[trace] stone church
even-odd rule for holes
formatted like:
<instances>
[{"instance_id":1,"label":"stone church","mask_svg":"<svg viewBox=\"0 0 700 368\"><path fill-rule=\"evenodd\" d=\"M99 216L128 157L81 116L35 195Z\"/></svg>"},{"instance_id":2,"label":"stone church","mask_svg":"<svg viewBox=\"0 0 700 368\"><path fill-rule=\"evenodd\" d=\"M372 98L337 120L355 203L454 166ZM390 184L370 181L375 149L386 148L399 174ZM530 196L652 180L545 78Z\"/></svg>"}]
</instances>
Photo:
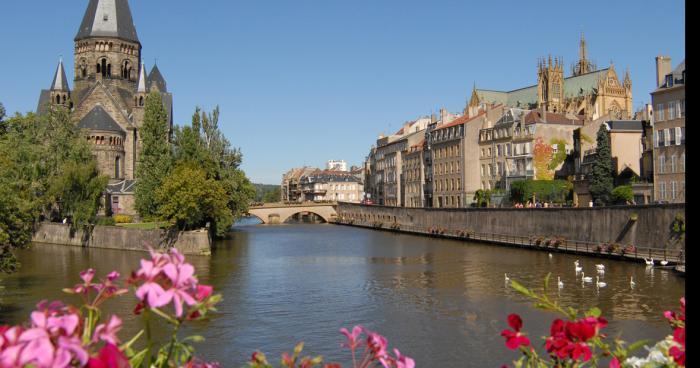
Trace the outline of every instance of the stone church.
<instances>
[{"instance_id":1,"label":"stone church","mask_svg":"<svg viewBox=\"0 0 700 368\"><path fill-rule=\"evenodd\" d=\"M631 119L633 115L632 94L632 83L628 72L625 73L625 79L621 82L612 63L608 68L598 69L587 57L586 42L582 34L579 47L579 60L571 66L571 76L564 77L563 59L559 58L542 59L538 61L537 70L537 84L507 92L474 88L465 112L470 115L476 112L482 103L501 103L506 106L527 109L545 109L546 111L580 116L587 120L594 120L606 115L614 119Z\"/></svg>"},{"instance_id":2,"label":"stone church","mask_svg":"<svg viewBox=\"0 0 700 368\"><path fill-rule=\"evenodd\" d=\"M70 109L72 121L85 130L101 172L110 177L105 200L107 213L134 215L134 192L136 181L136 168L141 147L140 129L143 123L146 94L152 91L160 92L164 106L168 114L168 121L172 130L172 94L168 92L166 81L155 64L148 74L142 59L142 47L133 22L128 0L90 0L74 42L74 66L73 91L69 86L62 60L58 64L50 89L41 91L37 114L44 114L51 106L60 105Z\"/></svg>"}]
</instances>

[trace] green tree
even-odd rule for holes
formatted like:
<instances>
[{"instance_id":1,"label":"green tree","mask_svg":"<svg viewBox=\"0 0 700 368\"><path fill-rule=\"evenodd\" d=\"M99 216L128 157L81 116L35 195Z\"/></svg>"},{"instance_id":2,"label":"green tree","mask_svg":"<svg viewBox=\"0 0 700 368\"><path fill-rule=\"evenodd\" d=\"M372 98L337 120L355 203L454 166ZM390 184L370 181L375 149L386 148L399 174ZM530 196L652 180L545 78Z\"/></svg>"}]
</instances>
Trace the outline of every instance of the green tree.
<instances>
[{"instance_id":1,"label":"green tree","mask_svg":"<svg viewBox=\"0 0 700 368\"><path fill-rule=\"evenodd\" d=\"M490 201L491 197L491 191L489 190L484 190L480 189L475 192L475 194L473 198L476 202L477 207L487 207Z\"/></svg>"},{"instance_id":2,"label":"green tree","mask_svg":"<svg viewBox=\"0 0 700 368\"><path fill-rule=\"evenodd\" d=\"M5 130L5 126L4 119L6 112L4 107L2 103L0 101L0 135L2 135L3 134Z\"/></svg>"},{"instance_id":3,"label":"green tree","mask_svg":"<svg viewBox=\"0 0 700 368\"><path fill-rule=\"evenodd\" d=\"M0 271L13 271L17 265L11 253L12 248L22 247L30 242L34 223L42 218L54 218L73 217L73 228L89 226L97 212L100 197L105 188L107 179L99 175L94 158L82 132L78 130L70 120L68 111L60 107L49 109L47 114L40 117L30 113L25 116L17 115L5 121L5 133L0 136Z\"/></svg>"},{"instance_id":4,"label":"green tree","mask_svg":"<svg viewBox=\"0 0 700 368\"><path fill-rule=\"evenodd\" d=\"M596 204L601 205L610 204L613 187L613 163L611 153L610 143L608 133L605 124L601 124L597 134L597 141L596 158L593 164L592 172L590 178L589 190Z\"/></svg>"},{"instance_id":5,"label":"green tree","mask_svg":"<svg viewBox=\"0 0 700 368\"><path fill-rule=\"evenodd\" d=\"M233 217L227 205L228 200L226 191L220 181L207 177L207 172L191 163L177 166L163 181L161 186L155 191L155 197L159 204L158 214L161 218L170 222L181 230L186 230L201 227L208 222L213 225L215 221L220 229L228 229L233 223Z\"/></svg>"},{"instance_id":6,"label":"green tree","mask_svg":"<svg viewBox=\"0 0 700 368\"><path fill-rule=\"evenodd\" d=\"M629 202L631 203L634 198L634 194L631 185L623 185L614 188L611 193L612 198L614 202L620 204L624 204Z\"/></svg>"},{"instance_id":7,"label":"green tree","mask_svg":"<svg viewBox=\"0 0 700 368\"><path fill-rule=\"evenodd\" d=\"M279 186L276 186L275 188L266 192L263 196L263 202L270 203L279 202L280 200L281 195L281 191Z\"/></svg>"},{"instance_id":8,"label":"green tree","mask_svg":"<svg viewBox=\"0 0 700 368\"><path fill-rule=\"evenodd\" d=\"M135 206L140 215L147 219L151 219L157 216L159 204L156 199L155 192L161 185L163 180L170 173L172 165L172 157L169 137L170 133L167 113L163 105L161 95L154 91L147 96L145 104L144 122L141 131L142 146L137 167L137 177L138 181L135 193Z\"/></svg>"},{"instance_id":9,"label":"green tree","mask_svg":"<svg viewBox=\"0 0 700 368\"><path fill-rule=\"evenodd\" d=\"M510 195L511 201L518 203L525 203L534 199L537 200L558 203L564 203L571 194L573 187L571 182L564 180L518 180L511 183L510 188Z\"/></svg>"}]
</instances>

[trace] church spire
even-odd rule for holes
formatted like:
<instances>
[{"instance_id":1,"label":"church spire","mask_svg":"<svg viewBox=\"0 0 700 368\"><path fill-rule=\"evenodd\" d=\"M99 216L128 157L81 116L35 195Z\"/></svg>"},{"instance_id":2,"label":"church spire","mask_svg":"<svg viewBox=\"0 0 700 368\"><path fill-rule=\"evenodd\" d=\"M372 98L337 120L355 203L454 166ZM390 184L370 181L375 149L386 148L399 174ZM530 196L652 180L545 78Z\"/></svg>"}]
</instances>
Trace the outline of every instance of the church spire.
<instances>
[{"instance_id":1,"label":"church spire","mask_svg":"<svg viewBox=\"0 0 700 368\"><path fill-rule=\"evenodd\" d=\"M587 58L586 42L584 36L583 31L581 34L581 37L579 49L579 56L580 60L586 60Z\"/></svg>"},{"instance_id":2,"label":"church spire","mask_svg":"<svg viewBox=\"0 0 700 368\"><path fill-rule=\"evenodd\" d=\"M50 90L52 91L69 92L70 90L68 85L66 76L63 64L62 58L60 58L51 86Z\"/></svg>"},{"instance_id":3,"label":"church spire","mask_svg":"<svg viewBox=\"0 0 700 368\"><path fill-rule=\"evenodd\" d=\"M146 87L146 72L145 63L142 63L140 71L138 84L137 91L139 93L145 93L147 92Z\"/></svg>"},{"instance_id":4,"label":"church spire","mask_svg":"<svg viewBox=\"0 0 700 368\"><path fill-rule=\"evenodd\" d=\"M588 73L595 71L595 65L590 62L587 58L587 44L583 33L582 31L579 47L579 59L576 63L572 68L572 74L575 76Z\"/></svg>"},{"instance_id":5,"label":"church spire","mask_svg":"<svg viewBox=\"0 0 700 368\"><path fill-rule=\"evenodd\" d=\"M95 37L112 37L136 43L140 43L136 32L128 2L128 0L90 0L81 24L74 41Z\"/></svg>"}]
</instances>

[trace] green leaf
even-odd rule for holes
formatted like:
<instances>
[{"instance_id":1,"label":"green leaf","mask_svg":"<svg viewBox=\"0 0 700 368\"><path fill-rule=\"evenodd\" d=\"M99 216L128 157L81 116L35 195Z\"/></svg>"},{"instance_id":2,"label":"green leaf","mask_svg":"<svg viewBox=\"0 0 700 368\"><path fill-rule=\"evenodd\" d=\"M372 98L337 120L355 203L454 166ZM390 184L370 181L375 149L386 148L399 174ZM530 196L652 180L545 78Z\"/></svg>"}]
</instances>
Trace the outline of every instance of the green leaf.
<instances>
[{"instance_id":1,"label":"green leaf","mask_svg":"<svg viewBox=\"0 0 700 368\"><path fill-rule=\"evenodd\" d=\"M586 316L588 317L589 316L596 317L596 318L601 316L602 312L599 308L595 307L593 307L586 312Z\"/></svg>"},{"instance_id":2,"label":"green leaf","mask_svg":"<svg viewBox=\"0 0 700 368\"><path fill-rule=\"evenodd\" d=\"M132 367L140 367L142 364L145 358L148 351L148 349L146 348L130 358L129 361L129 365Z\"/></svg>"},{"instance_id":3,"label":"green leaf","mask_svg":"<svg viewBox=\"0 0 700 368\"><path fill-rule=\"evenodd\" d=\"M627 348L627 352L630 353L641 348L646 345L651 341L649 340L640 340L630 344Z\"/></svg>"},{"instance_id":4,"label":"green leaf","mask_svg":"<svg viewBox=\"0 0 700 368\"><path fill-rule=\"evenodd\" d=\"M205 339L203 336L199 335L191 335L193 336L189 336L183 339L183 343L185 341L191 341L194 343L199 343L205 341Z\"/></svg>"},{"instance_id":5,"label":"green leaf","mask_svg":"<svg viewBox=\"0 0 700 368\"><path fill-rule=\"evenodd\" d=\"M551 272L547 274L544 280L544 287L545 293L548 288L549 282L551 276Z\"/></svg>"},{"instance_id":6,"label":"green leaf","mask_svg":"<svg viewBox=\"0 0 700 368\"><path fill-rule=\"evenodd\" d=\"M510 280L510 286L517 291L526 296L532 297L531 296L533 295L531 291L522 285L518 282L514 280Z\"/></svg>"},{"instance_id":7,"label":"green leaf","mask_svg":"<svg viewBox=\"0 0 700 368\"><path fill-rule=\"evenodd\" d=\"M145 331L142 329L132 338L127 342L123 344L120 346L120 350L125 351L123 350L130 349L132 345L140 336L144 334Z\"/></svg>"}]
</instances>

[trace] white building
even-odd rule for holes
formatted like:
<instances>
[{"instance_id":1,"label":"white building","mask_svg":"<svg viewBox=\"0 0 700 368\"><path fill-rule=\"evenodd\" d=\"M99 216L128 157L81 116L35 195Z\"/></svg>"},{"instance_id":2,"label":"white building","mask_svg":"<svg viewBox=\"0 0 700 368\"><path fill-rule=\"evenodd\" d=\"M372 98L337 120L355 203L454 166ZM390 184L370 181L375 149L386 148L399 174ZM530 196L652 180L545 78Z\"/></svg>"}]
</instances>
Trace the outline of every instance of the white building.
<instances>
[{"instance_id":1,"label":"white building","mask_svg":"<svg viewBox=\"0 0 700 368\"><path fill-rule=\"evenodd\" d=\"M326 170L339 171L344 171L344 172L348 171L347 167L347 163L343 160L328 160L326 166Z\"/></svg>"}]
</instances>

